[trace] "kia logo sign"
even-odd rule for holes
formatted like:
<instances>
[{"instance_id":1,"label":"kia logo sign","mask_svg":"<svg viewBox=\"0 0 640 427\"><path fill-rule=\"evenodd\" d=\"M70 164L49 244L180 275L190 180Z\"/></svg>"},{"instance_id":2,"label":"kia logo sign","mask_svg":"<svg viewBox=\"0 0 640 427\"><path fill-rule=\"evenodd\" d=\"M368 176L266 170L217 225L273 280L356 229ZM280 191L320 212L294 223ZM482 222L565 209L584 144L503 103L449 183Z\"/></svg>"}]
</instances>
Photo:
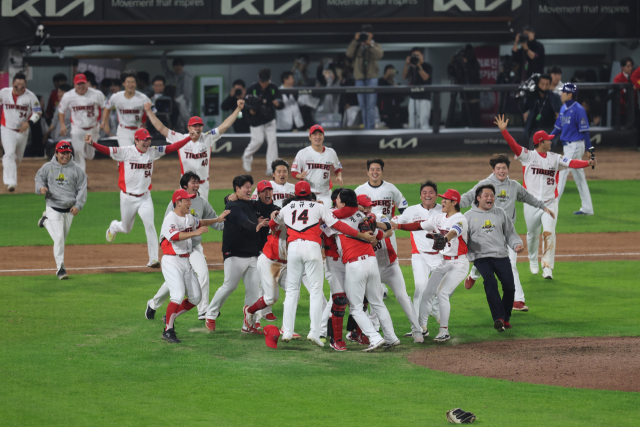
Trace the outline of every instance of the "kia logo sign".
<instances>
[{"instance_id":1,"label":"kia logo sign","mask_svg":"<svg viewBox=\"0 0 640 427\"><path fill-rule=\"evenodd\" d=\"M478 12L486 12L494 10L504 3L511 2L511 10L514 10L522 6L522 0L434 0L433 7L434 12L445 12L454 7L458 8L460 11L467 12L475 11ZM474 7L473 9L468 3L472 3Z\"/></svg>"},{"instance_id":2,"label":"kia logo sign","mask_svg":"<svg viewBox=\"0 0 640 427\"><path fill-rule=\"evenodd\" d=\"M95 0L75 0L58 10L58 0L44 0L45 8L44 15L46 17L63 17L71 11L80 6L83 6L83 16L86 16L94 11L95 7ZM2 5L1 12L3 17L13 17L23 12L24 12L33 17L39 17L43 16L36 8L36 4L44 2L41 0L28 0L15 8L13 6L13 0L2 0Z\"/></svg>"},{"instance_id":3,"label":"kia logo sign","mask_svg":"<svg viewBox=\"0 0 640 427\"><path fill-rule=\"evenodd\" d=\"M254 0L243 0L239 2L235 1L236 5L233 5L234 0L221 0L221 15L234 15L241 11L245 11L248 15L281 15L298 4L300 4L300 13L301 15L312 9L312 0L290 0L276 8L276 0L264 0L260 1ZM263 7L261 11L255 4L258 3L258 7L261 2Z\"/></svg>"}]
</instances>

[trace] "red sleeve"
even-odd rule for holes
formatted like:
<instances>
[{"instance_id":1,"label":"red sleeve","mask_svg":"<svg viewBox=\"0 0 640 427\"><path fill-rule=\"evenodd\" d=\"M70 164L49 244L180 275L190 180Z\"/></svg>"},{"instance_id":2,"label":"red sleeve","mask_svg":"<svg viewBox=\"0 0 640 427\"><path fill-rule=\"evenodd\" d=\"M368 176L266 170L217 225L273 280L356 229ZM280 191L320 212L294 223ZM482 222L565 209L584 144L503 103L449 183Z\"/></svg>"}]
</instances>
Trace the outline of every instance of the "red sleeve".
<instances>
[{"instance_id":1,"label":"red sleeve","mask_svg":"<svg viewBox=\"0 0 640 427\"><path fill-rule=\"evenodd\" d=\"M384 232L381 230L377 230L376 237L377 240L382 240L384 236Z\"/></svg>"},{"instance_id":2,"label":"red sleeve","mask_svg":"<svg viewBox=\"0 0 640 427\"><path fill-rule=\"evenodd\" d=\"M338 168L340 169L335 169L335 173L337 176L340 172L341 174L342 168Z\"/></svg>"},{"instance_id":3,"label":"red sleeve","mask_svg":"<svg viewBox=\"0 0 640 427\"><path fill-rule=\"evenodd\" d=\"M398 229L408 231L417 231L422 230L422 228L420 224L420 222L412 222L414 223L402 224L398 224Z\"/></svg>"},{"instance_id":4,"label":"red sleeve","mask_svg":"<svg viewBox=\"0 0 640 427\"><path fill-rule=\"evenodd\" d=\"M110 153L110 148L106 146L100 144L96 142L93 142L92 146L99 152L108 156L112 153Z\"/></svg>"},{"instance_id":5,"label":"red sleeve","mask_svg":"<svg viewBox=\"0 0 640 427\"><path fill-rule=\"evenodd\" d=\"M348 236L355 237L357 237L358 233L358 230L354 229L350 226L342 221L338 221L331 227L338 231Z\"/></svg>"},{"instance_id":6,"label":"red sleeve","mask_svg":"<svg viewBox=\"0 0 640 427\"><path fill-rule=\"evenodd\" d=\"M339 219L342 219L350 217L358 211L358 207L349 207L345 206L345 207L338 209L337 209L332 212L335 217Z\"/></svg>"},{"instance_id":7,"label":"red sleeve","mask_svg":"<svg viewBox=\"0 0 640 427\"><path fill-rule=\"evenodd\" d=\"M169 238L174 241L179 241L179 237L180 233L179 232L175 234Z\"/></svg>"},{"instance_id":8,"label":"red sleeve","mask_svg":"<svg viewBox=\"0 0 640 427\"><path fill-rule=\"evenodd\" d=\"M516 143L516 142L506 129L502 131L501 132L504 138L507 142L509 146L516 155L517 156L518 156L522 153L523 147Z\"/></svg>"},{"instance_id":9,"label":"red sleeve","mask_svg":"<svg viewBox=\"0 0 640 427\"><path fill-rule=\"evenodd\" d=\"M295 171L291 171L291 175L293 178L297 178L297 177L299 173Z\"/></svg>"},{"instance_id":10,"label":"red sleeve","mask_svg":"<svg viewBox=\"0 0 640 427\"><path fill-rule=\"evenodd\" d=\"M569 167L575 169L586 168L588 165L589 167L589 161L582 160L578 160L574 159L575 160L571 160L569 164Z\"/></svg>"},{"instance_id":11,"label":"red sleeve","mask_svg":"<svg viewBox=\"0 0 640 427\"><path fill-rule=\"evenodd\" d=\"M269 227L271 230L275 230L278 226L278 222L277 224L273 219L270 219L269 222Z\"/></svg>"},{"instance_id":12,"label":"red sleeve","mask_svg":"<svg viewBox=\"0 0 640 427\"><path fill-rule=\"evenodd\" d=\"M182 140L169 145L165 146L165 150L166 154L169 154L173 152L177 151L189 142L191 139L188 135L186 138Z\"/></svg>"},{"instance_id":13,"label":"red sleeve","mask_svg":"<svg viewBox=\"0 0 640 427\"><path fill-rule=\"evenodd\" d=\"M639 67L634 70L630 77L631 82L634 86L636 89L640 89L640 67Z\"/></svg>"}]
</instances>

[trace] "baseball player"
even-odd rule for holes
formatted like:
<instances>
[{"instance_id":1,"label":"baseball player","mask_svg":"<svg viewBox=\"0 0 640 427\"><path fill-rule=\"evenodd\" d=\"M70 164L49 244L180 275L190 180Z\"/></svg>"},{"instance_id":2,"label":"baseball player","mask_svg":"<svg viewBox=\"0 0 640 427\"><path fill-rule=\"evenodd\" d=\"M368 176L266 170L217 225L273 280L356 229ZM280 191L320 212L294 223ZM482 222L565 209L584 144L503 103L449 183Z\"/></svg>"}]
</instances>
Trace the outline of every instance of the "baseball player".
<instances>
[{"instance_id":1,"label":"baseball player","mask_svg":"<svg viewBox=\"0 0 640 427\"><path fill-rule=\"evenodd\" d=\"M245 287L245 301L242 307L251 306L260 298L260 279L257 269L257 260L261 250L258 233L262 228L268 225L269 218L259 219L250 200L252 191L253 179L250 175L235 176L232 183L236 200L228 202L225 209L230 211L225 223L222 247L224 262L224 283L216 292L206 311L206 327L213 333L216 329L216 319L220 314L220 310L227 299L237 288L241 278ZM241 332L251 334L262 334L262 331L254 327L255 323L247 324L245 316Z\"/></svg>"},{"instance_id":2,"label":"baseball player","mask_svg":"<svg viewBox=\"0 0 640 427\"><path fill-rule=\"evenodd\" d=\"M389 312L383 302L383 290L375 254L370 240L364 241L347 237L350 235L334 227L340 233L336 238L342 261L345 265L345 290L349 303L350 312L364 334L369 338L370 346L362 351L369 352L381 347L389 348L399 345L400 341L394 333L393 326ZM358 208L357 196L353 190L345 189L340 192L336 200L336 208L347 207ZM354 232L369 216L358 210L344 221ZM364 300L365 296L368 301L373 312L377 315L384 333L384 339L374 327L370 319L364 311ZM381 240L383 236L382 230L378 230L374 236L377 240ZM423 339L418 331L416 339Z\"/></svg>"},{"instance_id":3,"label":"baseball player","mask_svg":"<svg viewBox=\"0 0 640 427\"><path fill-rule=\"evenodd\" d=\"M37 122L42 114L42 108L35 94L26 88L26 76L22 73L18 73L13 77L12 88L4 88L0 90L0 98L1 120L0 137L4 151L2 160L3 168L3 181L9 192L14 192L17 185L17 166L21 163L25 150L30 132L30 125Z\"/></svg>"},{"instance_id":4,"label":"baseball player","mask_svg":"<svg viewBox=\"0 0 640 427\"><path fill-rule=\"evenodd\" d=\"M244 100L238 100L236 110L231 113L219 126L205 133L202 132L204 124L201 118L197 116L191 117L188 122L188 135L169 130L156 116L153 111L151 103L145 103L144 108L151 122L158 132L162 134L170 144L181 140L190 135L191 141L179 151L179 156L181 168L181 174L184 174L187 170L195 172L201 179L199 193L205 200L208 200L209 184L209 171L211 156L211 151L216 142L233 124L244 106Z\"/></svg>"},{"instance_id":5,"label":"baseball player","mask_svg":"<svg viewBox=\"0 0 640 427\"><path fill-rule=\"evenodd\" d=\"M467 220L469 233L468 240L468 258L481 272L484 282L485 291L494 323L494 328L500 332L511 328L510 322L515 292L515 286L508 248L517 253L524 251L522 243L508 214L502 208L495 206L495 195L496 191L492 184L481 184L475 191L475 197L474 206L464 215ZM503 296L501 301L495 274L502 284Z\"/></svg>"},{"instance_id":6,"label":"baseball player","mask_svg":"<svg viewBox=\"0 0 640 427\"><path fill-rule=\"evenodd\" d=\"M297 153L292 166L291 174L293 178L306 181L310 184L312 192L316 194L317 200L323 203L327 207L331 206L331 191L330 172L332 165L336 175L336 182L341 185L343 184L342 175L342 166L334 150L331 148L323 146L324 136L324 131L321 125L315 125L310 128L309 137L311 142L311 146L304 148Z\"/></svg>"},{"instance_id":7,"label":"baseball player","mask_svg":"<svg viewBox=\"0 0 640 427\"><path fill-rule=\"evenodd\" d=\"M561 99L564 104L561 108L553 131L551 135L559 135L563 145L564 158L581 160L583 156L591 147L589 129L589 121L585 109L574 99L577 95L577 87L571 83L566 83L562 88ZM573 214L578 215L593 215L594 211L589 189L583 169L566 169L560 171L558 179L558 202L563 193L569 172L571 172L581 198L581 208Z\"/></svg>"},{"instance_id":8,"label":"baseball player","mask_svg":"<svg viewBox=\"0 0 640 427\"><path fill-rule=\"evenodd\" d=\"M158 260L158 242L154 222L154 208L150 193L153 168L153 162L165 155L178 150L190 141L189 137L170 145L151 147L151 137L147 129L140 129L134 134L135 145L124 147L107 147L93 141L91 134L85 135L85 142L103 154L107 155L118 162L120 197L121 221L113 220L106 232L106 242L113 243L117 233L129 233L133 226L137 212L143 222L147 239L149 260L148 267L157 268L161 265Z\"/></svg>"},{"instance_id":9,"label":"baseball player","mask_svg":"<svg viewBox=\"0 0 640 427\"><path fill-rule=\"evenodd\" d=\"M410 298L407 293L406 286L399 264L396 250L391 239L393 236L393 230L388 230L383 233L383 238L378 241L373 247L375 253L381 281L389 286L392 290L398 302L412 325L412 335L422 337L422 329L418 322L418 317ZM359 194L357 198L358 205L366 215L370 213L374 207L374 203L367 194ZM377 317L373 312L370 316L375 328L379 323ZM390 220L384 215L380 217L375 217L384 219L388 225Z\"/></svg>"},{"instance_id":10,"label":"baseball player","mask_svg":"<svg viewBox=\"0 0 640 427\"><path fill-rule=\"evenodd\" d=\"M289 163L282 159L277 159L271 163L271 167L273 180L270 181L273 192L272 197L273 203L277 206L281 208L284 200L294 196L295 186L294 184L287 182L289 175ZM258 189L256 188L252 195L251 200L258 200Z\"/></svg>"},{"instance_id":11,"label":"baseball player","mask_svg":"<svg viewBox=\"0 0 640 427\"><path fill-rule=\"evenodd\" d=\"M433 231L443 233L446 244L442 251L443 257L441 264L434 269L428 281L422 297L419 314L419 321L421 325L427 325L428 316L431 312L432 298L437 295L440 306L440 327L438 335L433 340L437 342L444 342L450 340L450 334L448 328L451 307L449 299L459 284L463 281L469 269L469 262L467 258L467 232L468 226L466 218L460 212L460 201L461 197L458 191L449 188L443 195L438 195L442 200L442 214L436 216L423 221L410 224L396 224L399 229L414 231L421 229L433 232Z\"/></svg>"},{"instance_id":12,"label":"baseball player","mask_svg":"<svg viewBox=\"0 0 640 427\"><path fill-rule=\"evenodd\" d=\"M197 194L189 194L183 188L174 192L172 198L173 210L164 218L160 235L160 240L163 253L162 264L162 272L169 290L171 300L167 308L165 320L165 327L161 338L173 344L182 342L177 338L174 327L175 318L196 306L201 301L201 292L197 277L189 261L193 248L192 238L199 237L208 231L208 227L202 225L200 221L190 214L191 204L191 199L195 198Z\"/></svg>"},{"instance_id":13,"label":"baseball player","mask_svg":"<svg viewBox=\"0 0 640 427\"><path fill-rule=\"evenodd\" d=\"M286 285L282 329L284 342L291 340L293 331L302 275L306 273L310 281L310 313L311 325L307 339L322 348L325 344L320 340L322 311L323 263L321 250L322 240L320 226L320 219L328 226L355 238L361 233L335 218L327 206L311 200L311 187L307 181L299 181L295 187L295 200L284 207L274 219L278 224L286 226L288 231L288 257Z\"/></svg>"},{"instance_id":14,"label":"baseball player","mask_svg":"<svg viewBox=\"0 0 640 427\"><path fill-rule=\"evenodd\" d=\"M442 262L442 254L437 250L433 249L433 240L427 238L423 231L411 231L411 262L415 286L413 301L415 312L419 315L423 294L432 273ZM420 195L421 203L409 207L398 217L393 220L401 224L424 221L442 214L442 206L436 202L437 192L437 184L430 179L420 185ZM435 296L431 306L432 310L431 315L440 321L440 312L438 300ZM420 323L425 337L429 335L426 323ZM406 337L411 336L412 332L403 335Z\"/></svg>"},{"instance_id":15,"label":"baseball player","mask_svg":"<svg viewBox=\"0 0 640 427\"><path fill-rule=\"evenodd\" d=\"M53 250L57 268L57 277L61 280L68 279L64 262L64 256L65 242L73 219L83 207L87 198L87 180L86 175L75 163L72 158L71 144L63 140L56 145L55 155L52 160L41 167L35 177L35 188L36 194L45 195L46 205L46 210L38 222L39 228L46 228L54 242Z\"/></svg>"},{"instance_id":16,"label":"baseball player","mask_svg":"<svg viewBox=\"0 0 640 427\"><path fill-rule=\"evenodd\" d=\"M106 102L105 96L99 90L89 87L85 74L77 74L74 78L74 89L64 94L58 106L58 113L60 124L60 136L66 136L68 131L64 122L66 110L71 110L71 141L74 152L74 160L81 169L86 172L86 159L90 160L94 158L95 154L95 148L90 145L84 144L86 134L90 134L92 140L98 141L100 132L99 123L102 110L105 106Z\"/></svg>"},{"instance_id":17,"label":"baseball player","mask_svg":"<svg viewBox=\"0 0 640 427\"><path fill-rule=\"evenodd\" d=\"M470 207L474 202L476 190L483 185L493 185L495 193L495 204L504 210L515 225L516 218L515 202L519 201L542 210L548 214L553 218L556 215L550 209L545 206L543 202L537 199L516 181L509 179L508 174L511 161L506 154L497 154L492 157L489 162L493 169L493 173L487 178L481 181L469 191L462 195L461 204L462 208ZM526 312L530 309L525 304L525 297L519 277L517 266L517 253L508 247L509 257L511 263L515 286L515 300L513 306L513 310ZM465 288L470 290L480 275L474 263L474 265L469 275L465 280Z\"/></svg>"},{"instance_id":18,"label":"baseball player","mask_svg":"<svg viewBox=\"0 0 640 427\"><path fill-rule=\"evenodd\" d=\"M543 131L539 131L534 134L533 140L535 147L535 151L530 151L517 144L506 129L509 120L504 121L504 116L497 116L495 122L509 146L523 166L524 170L523 186L536 198L542 201L553 213L555 217L535 207L528 205L524 205L524 215L527 226L527 242L530 264L530 270L532 274L538 274L539 270L538 259L538 242L541 231L543 230L544 248L542 258L543 278L552 279L552 271L554 267L554 258L556 246L555 228L558 212L558 200L557 177L560 170L568 168L578 169L597 164L595 158L585 161L563 157L558 154L551 152L551 140L555 137Z\"/></svg>"},{"instance_id":19,"label":"baseball player","mask_svg":"<svg viewBox=\"0 0 640 427\"><path fill-rule=\"evenodd\" d=\"M198 190L200 179L195 173L188 171L180 178L180 187L186 191L189 195L196 195L191 201L191 208L189 213L197 219L204 225L210 225L218 231L222 231L224 227L224 220L229 212L225 211L218 217L216 213L211 206L205 199L198 195ZM205 314L209 301L209 272L203 248L201 243L203 238L196 236L192 238L193 249L189 261L198 279L200 286L202 298L198 306L198 320L205 320ZM147 308L145 313L145 317L150 320L154 319L156 310L163 305L169 295L169 287L165 281L161 287L153 298L147 302ZM172 201L168 206L164 216L167 217L174 208ZM213 222L206 221L213 220Z\"/></svg>"},{"instance_id":20,"label":"baseball player","mask_svg":"<svg viewBox=\"0 0 640 427\"><path fill-rule=\"evenodd\" d=\"M127 71L121 74L121 81L123 82L125 90L117 92L110 97L106 104L100 127L104 130L105 134L109 135L111 130L109 124L109 119L111 111L116 110L119 125L116 132L116 136L120 147L130 146L134 144L134 134L136 130L144 126L147 120L147 116L144 109L144 105L151 102L147 95L140 92L136 91L136 82L137 74L133 71Z\"/></svg>"}]
</instances>

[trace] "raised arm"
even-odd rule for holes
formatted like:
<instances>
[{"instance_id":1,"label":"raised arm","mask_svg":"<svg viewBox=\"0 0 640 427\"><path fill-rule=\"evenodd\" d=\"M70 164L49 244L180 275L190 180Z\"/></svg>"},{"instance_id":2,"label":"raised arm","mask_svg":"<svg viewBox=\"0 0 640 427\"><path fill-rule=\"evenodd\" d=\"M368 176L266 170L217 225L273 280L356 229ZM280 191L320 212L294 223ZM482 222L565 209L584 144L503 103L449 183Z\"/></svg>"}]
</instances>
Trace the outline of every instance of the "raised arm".
<instances>
[{"instance_id":1,"label":"raised arm","mask_svg":"<svg viewBox=\"0 0 640 427\"><path fill-rule=\"evenodd\" d=\"M238 117L239 113L244 109L245 102L242 98L237 101L237 106L235 110L218 126L218 130L220 134L223 134L231 127Z\"/></svg>"},{"instance_id":2,"label":"raised arm","mask_svg":"<svg viewBox=\"0 0 640 427\"><path fill-rule=\"evenodd\" d=\"M169 129L159 120L153 111L151 102L149 102L144 104L144 108L147 115L149 119L157 131L162 134L166 138L169 133Z\"/></svg>"},{"instance_id":3,"label":"raised arm","mask_svg":"<svg viewBox=\"0 0 640 427\"><path fill-rule=\"evenodd\" d=\"M498 126L501 131L503 136L507 142L512 151L518 156L522 153L523 147L516 143L516 141L511 136L506 129L509 121L504 119L504 115L498 115L495 119L494 123Z\"/></svg>"}]
</instances>

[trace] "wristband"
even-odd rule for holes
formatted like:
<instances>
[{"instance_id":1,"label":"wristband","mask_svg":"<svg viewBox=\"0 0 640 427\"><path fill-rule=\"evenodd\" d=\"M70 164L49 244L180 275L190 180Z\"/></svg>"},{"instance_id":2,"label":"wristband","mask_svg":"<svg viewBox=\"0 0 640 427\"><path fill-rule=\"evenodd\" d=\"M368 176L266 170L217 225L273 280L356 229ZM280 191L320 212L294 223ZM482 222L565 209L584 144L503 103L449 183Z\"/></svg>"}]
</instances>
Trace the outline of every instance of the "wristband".
<instances>
[{"instance_id":1,"label":"wristband","mask_svg":"<svg viewBox=\"0 0 640 427\"><path fill-rule=\"evenodd\" d=\"M29 125L32 126L34 123L32 120L28 120Z\"/></svg>"}]
</instances>

